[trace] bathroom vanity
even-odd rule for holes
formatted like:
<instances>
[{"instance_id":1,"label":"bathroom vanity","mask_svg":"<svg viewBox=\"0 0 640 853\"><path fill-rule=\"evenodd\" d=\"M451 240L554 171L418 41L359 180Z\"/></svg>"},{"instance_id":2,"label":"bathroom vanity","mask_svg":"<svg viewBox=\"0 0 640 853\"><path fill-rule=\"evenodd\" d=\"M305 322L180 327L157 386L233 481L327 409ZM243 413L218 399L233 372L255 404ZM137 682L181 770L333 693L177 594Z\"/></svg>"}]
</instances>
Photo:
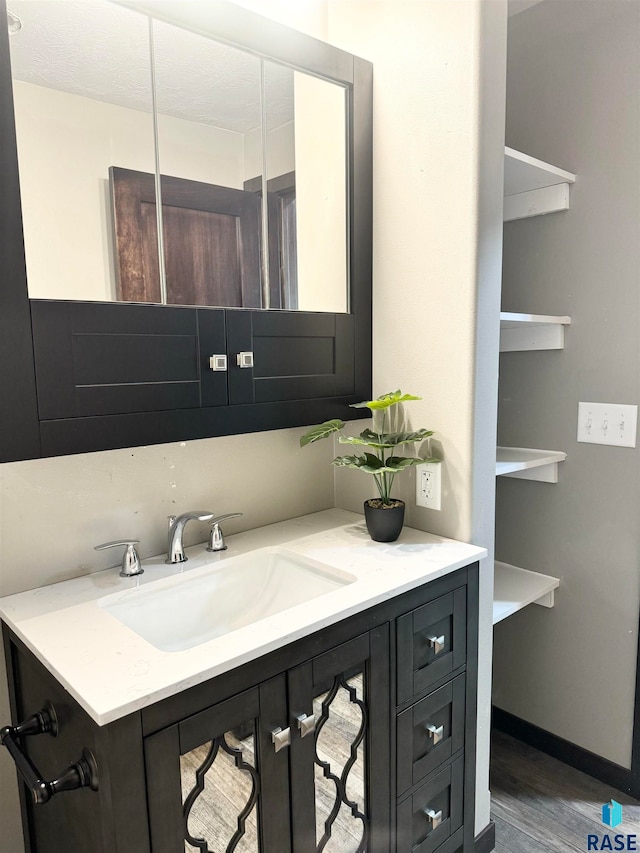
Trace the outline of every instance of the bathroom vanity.
<instances>
[{"instance_id":1,"label":"bathroom vanity","mask_svg":"<svg viewBox=\"0 0 640 853\"><path fill-rule=\"evenodd\" d=\"M111 570L1 599L14 725L39 712L58 723L56 737L47 732L13 738L41 780L52 780L80 757L90 769L83 788L56 793L41 785L50 801L36 804L26 784L20 784L25 830L33 852L98 853L177 853L181 851L303 851L452 853L473 850L477 657L478 563L485 550L406 528L397 544L372 543L358 515L331 510L231 537L227 552L213 557L195 545L182 573L159 557L145 561L143 577L123 579ZM193 620L205 626L204 634L179 612L188 590L194 592ZM206 608L227 608L217 619L218 631L206 631ZM262 564L267 577L261 587L250 572ZM233 599L246 579L244 607Z\"/></svg>"}]
</instances>

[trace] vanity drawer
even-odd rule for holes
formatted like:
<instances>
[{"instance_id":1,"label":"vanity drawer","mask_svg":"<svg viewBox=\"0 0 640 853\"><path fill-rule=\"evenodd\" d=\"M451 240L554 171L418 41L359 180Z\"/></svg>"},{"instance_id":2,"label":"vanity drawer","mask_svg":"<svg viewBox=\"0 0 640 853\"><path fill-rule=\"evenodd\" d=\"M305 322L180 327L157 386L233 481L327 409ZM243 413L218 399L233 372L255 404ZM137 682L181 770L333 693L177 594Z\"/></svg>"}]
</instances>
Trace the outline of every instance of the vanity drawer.
<instances>
[{"instance_id":1,"label":"vanity drawer","mask_svg":"<svg viewBox=\"0 0 640 853\"><path fill-rule=\"evenodd\" d=\"M459 675L450 682L399 714L397 718L397 787L399 796L428 776L453 755L464 747L465 727L465 700L466 680L465 675Z\"/></svg>"},{"instance_id":2,"label":"vanity drawer","mask_svg":"<svg viewBox=\"0 0 640 853\"><path fill-rule=\"evenodd\" d=\"M459 842L457 835L463 824L463 795L464 759L460 757L417 791L397 806L397 853L431 853L444 845L443 850L454 850ZM451 845L446 843L455 837Z\"/></svg>"},{"instance_id":3,"label":"vanity drawer","mask_svg":"<svg viewBox=\"0 0 640 853\"><path fill-rule=\"evenodd\" d=\"M397 701L399 705L422 692L466 663L466 586L451 592L397 619Z\"/></svg>"}]
</instances>

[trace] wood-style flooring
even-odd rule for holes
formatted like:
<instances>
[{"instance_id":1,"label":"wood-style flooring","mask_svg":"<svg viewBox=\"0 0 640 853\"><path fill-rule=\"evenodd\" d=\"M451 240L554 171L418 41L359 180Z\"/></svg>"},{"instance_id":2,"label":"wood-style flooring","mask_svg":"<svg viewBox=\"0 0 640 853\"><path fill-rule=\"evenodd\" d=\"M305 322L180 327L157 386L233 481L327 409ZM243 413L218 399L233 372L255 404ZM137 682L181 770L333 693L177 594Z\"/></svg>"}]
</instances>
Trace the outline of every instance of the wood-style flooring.
<instances>
[{"instance_id":1,"label":"wood-style flooring","mask_svg":"<svg viewBox=\"0 0 640 853\"><path fill-rule=\"evenodd\" d=\"M636 834L640 845L640 802L500 732L494 732L492 743L491 776L492 817L496 826L496 853L567 853L587 851L587 835L596 833L601 841L603 834ZM611 831L601 823L601 806L612 798L623 806L623 823Z\"/></svg>"}]
</instances>

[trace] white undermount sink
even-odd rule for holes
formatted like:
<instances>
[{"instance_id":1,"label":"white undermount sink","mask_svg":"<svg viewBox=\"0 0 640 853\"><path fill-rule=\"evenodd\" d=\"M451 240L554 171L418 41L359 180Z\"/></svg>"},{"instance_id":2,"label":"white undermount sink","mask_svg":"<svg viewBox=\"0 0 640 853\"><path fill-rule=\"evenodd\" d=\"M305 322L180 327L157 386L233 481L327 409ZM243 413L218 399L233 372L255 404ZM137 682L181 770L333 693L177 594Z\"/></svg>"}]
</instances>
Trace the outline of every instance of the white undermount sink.
<instances>
[{"instance_id":1,"label":"white undermount sink","mask_svg":"<svg viewBox=\"0 0 640 853\"><path fill-rule=\"evenodd\" d=\"M234 557L137 588L105 597L97 602L103 609L158 649L170 652L186 650L350 584L356 580L353 575L280 548L268 547Z\"/></svg>"}]
</instances>

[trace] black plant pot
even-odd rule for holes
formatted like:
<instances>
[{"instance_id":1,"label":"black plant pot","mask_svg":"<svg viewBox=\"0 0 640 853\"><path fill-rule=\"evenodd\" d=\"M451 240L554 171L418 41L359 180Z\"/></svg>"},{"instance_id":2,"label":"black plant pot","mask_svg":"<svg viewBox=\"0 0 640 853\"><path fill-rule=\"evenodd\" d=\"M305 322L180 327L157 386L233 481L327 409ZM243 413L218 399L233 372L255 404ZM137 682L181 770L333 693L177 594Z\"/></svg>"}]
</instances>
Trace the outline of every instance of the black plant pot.
<instances>
[{"instance_id":1,"label":"black plant pot","mask_svg":"<svg viewBox=\"0 0 640 853\"><path fill-rule=\"evenodd\" d=\"M366 524L369 534L374 541L385 542L394 542L398 537L403 527L405 507L405 502L398 500L394 500L393 505L386 506L382 505L372 507L369 500L364 502L364 511ZM377 503L381 502L377 499L369 499Z\"/></svg>"}]
</instances>

